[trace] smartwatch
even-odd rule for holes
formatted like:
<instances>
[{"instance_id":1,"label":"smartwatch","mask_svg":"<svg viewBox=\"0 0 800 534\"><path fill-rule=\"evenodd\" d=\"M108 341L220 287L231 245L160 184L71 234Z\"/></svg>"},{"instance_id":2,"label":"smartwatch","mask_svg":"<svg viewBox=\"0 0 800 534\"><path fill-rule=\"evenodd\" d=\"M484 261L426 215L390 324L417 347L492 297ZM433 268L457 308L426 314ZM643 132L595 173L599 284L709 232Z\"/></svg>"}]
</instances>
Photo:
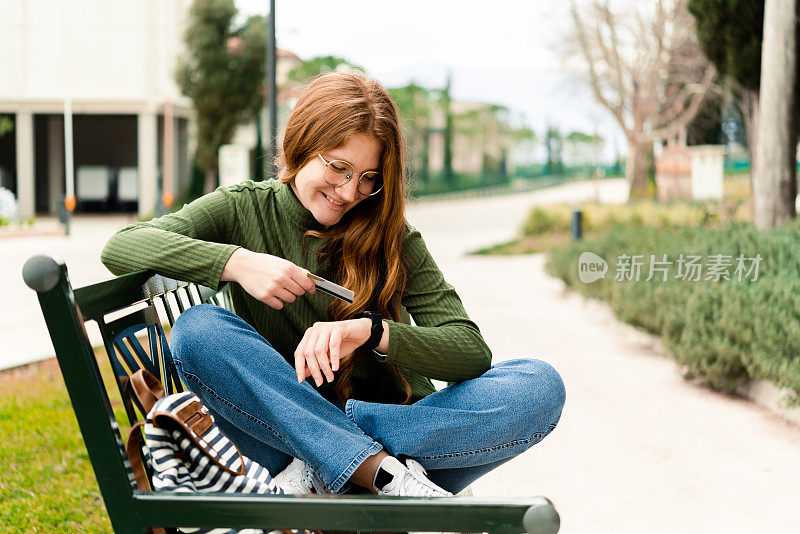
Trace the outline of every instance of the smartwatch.
<instances>
[{"instance_id":1,"label":"smartwatch","mask_svg":"<svg viewBox=\"0 0 800 534\"><path fill-rule=\"evenodd\" d=\"M365 349L373 351L373 352L379 360L385 360L387 356L375 351L375 349L381 341L383 333L382 317L380 313L371 311L363 311L354 316L355 319L364 318L369 318L371 322L370 338L361 346Z\"/></svg>"}]
</instances>

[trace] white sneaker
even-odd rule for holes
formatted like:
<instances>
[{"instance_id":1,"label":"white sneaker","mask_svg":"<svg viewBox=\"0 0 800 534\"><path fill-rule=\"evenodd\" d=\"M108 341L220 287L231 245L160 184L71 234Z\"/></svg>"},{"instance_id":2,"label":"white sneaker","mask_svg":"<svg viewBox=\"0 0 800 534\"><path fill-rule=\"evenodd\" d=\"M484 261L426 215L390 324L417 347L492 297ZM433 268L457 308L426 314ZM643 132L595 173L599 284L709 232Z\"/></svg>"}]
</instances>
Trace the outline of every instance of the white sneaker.
<instances>
[{"instance_id":1,"label":"white sneaker","mask_svg":"<svg viewBox=\"0 0 800 534\"><path fill-rule=\"evenodd\" d=\"M452 494L436 485L427 478L425 469L416 461L409 458L405 459L405 465L393 456L388 456L382 460L376 473L373 485L379 495L421 497L439 497L452 496Z\"/></svg>"},{"instance_id":2,"label":"white sneaker","mask_svg":"<svg viewBox=\"0 0 800 534\"><path fill-rule=\"evenodd\" d=\"M287 494L301 495L330 493L329 489L320 476L316 471L299 459L293 459L293 461L282 471L273 478L274 483Z\"/></svg>"}]
</instances>

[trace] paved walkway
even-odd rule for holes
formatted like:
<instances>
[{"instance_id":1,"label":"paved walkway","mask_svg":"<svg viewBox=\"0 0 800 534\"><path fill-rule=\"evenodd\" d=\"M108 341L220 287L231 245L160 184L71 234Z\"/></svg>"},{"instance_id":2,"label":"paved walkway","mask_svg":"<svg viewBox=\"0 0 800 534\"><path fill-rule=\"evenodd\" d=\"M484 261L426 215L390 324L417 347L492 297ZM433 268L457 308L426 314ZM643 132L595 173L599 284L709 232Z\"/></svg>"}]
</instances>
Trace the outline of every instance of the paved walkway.
<instances>
[{"instance_id":1,"label":"paved walkway","mask_svg":"<svg viewBox=\"0 0 800 534\"><path fill-rule=\"evenodd\" d=\"M39 254L56 254L66 261L72 285L77 287L106 279L112 276L100 262L100 251L112 233L132 219L126 216L114 215L82 216L74 219L70 236L13 237L0 239L0 279L4 284L4 304L0 310L0 370L54 356L54 352L35 293L26 286L22 278L22 268L29 257ZM49 229L58 225L53 220L42 220L41 225ZM97 335L92 335L94 344L102 343Z\"/></svg>"},{"instance_id":2,"label":"paved walkway","mask_svg":"<svg viewBox=\"0 0 800 534\"><path fill-rule=\"evenodd\" d=\"M567 389L567 402L558 428L538 446L479 480L474 486L476 496L548 496L561 513L563 534L642 533L800 533L800 429L749 402L715 393L682 380L674 362L663 354L657 339L617 322L607 306L566 291L562 282L545 275L543 255L508 257L464 256L460 253L510 236L518 224L520 198L498 197L467 203L420 203L412 208L409 220L419 228L449 282L453 284L492 349L495 361L527 355L548 361L562 373ZM576 184L571 189L547 193L577 199L586 190ZM610 182L603 191L606 200L617 200L620 191Z\"/></svg>"},{"instance_id":3,"label":"paved walkway","mask_svg":"<svg viewBox=\"0 0 800 534\"><path fill-rule=\"evenodd\" d=\"M743 400L720 395L683 381L673 361L664 356L656 339L616 322L606 306L565 291L562 283L545 275L542 255L507 257L464 256L464 252L513 237L531 203L575 202L596 196L593 184L572 184L551 190L470 200L418 202L410 208L409 219L419 228L448 280L453 283L492 349L496 361L521 356L539 357L553 364L563 376L567 387L567 403L559 427L544 442L475 483L476 495L513 497L543 495L552 499L562 516L562 533L568 533L800 533L800 429ZM47 353L39 311L33 293L24 286L19 273L27 256L51 249L66 258L74 284L79 285L108 277L98 260L101 245L123 219L80 219L70 240L51 238L0 241L1 275L9 284L12 298L0 314L0 364ZM599 198L612 202L624 199L624 184L611 179L603 183Z\"/></svg>"}]
</instances>

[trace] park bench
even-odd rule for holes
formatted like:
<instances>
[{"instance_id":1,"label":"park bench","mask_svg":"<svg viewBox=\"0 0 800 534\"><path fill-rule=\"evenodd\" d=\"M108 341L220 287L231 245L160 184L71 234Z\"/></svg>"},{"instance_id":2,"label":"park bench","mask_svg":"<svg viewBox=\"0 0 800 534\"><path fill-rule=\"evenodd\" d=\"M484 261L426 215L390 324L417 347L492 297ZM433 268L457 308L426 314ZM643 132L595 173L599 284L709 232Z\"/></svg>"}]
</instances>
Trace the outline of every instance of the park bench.
<instances>
[{"instance_id":1,"label":"park bench","mask_svg":"<svg viewBox=\"0 0 800 534\"><path fill-rule=\"evenodd\" d=\"M119 429L128 425L116 418L109 396L121 395L129 425L143 419L142 409L129 392L128 376L142 367L160 378L167 394L183 390L173 365L163 325L170 324L188 307L206 301L232 310L231 294L167 278L145 271L122 276L73 290L65 263L52 256L35 256L27 261L22 272L26 284L36 291L60 367L114 532L143 534L151 527L253 528L270 529L315 529L324 531L442 531L553 534L559 530L560 518L549 500L542 497L518 499L492 499L461 497L431 499L346 495L266 495L156 492L138 490ZM117 384L105 384L86 329L87 322L97 323Z\"/></svg>"}]
</instances>

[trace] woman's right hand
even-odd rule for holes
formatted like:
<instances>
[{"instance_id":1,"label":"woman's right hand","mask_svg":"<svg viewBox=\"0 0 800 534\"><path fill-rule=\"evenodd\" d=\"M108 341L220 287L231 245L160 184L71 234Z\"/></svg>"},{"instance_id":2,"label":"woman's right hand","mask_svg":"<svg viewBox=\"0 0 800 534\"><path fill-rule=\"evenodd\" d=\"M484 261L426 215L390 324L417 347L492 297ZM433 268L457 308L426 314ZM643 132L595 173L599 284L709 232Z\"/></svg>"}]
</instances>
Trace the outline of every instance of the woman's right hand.
<instances>
[{"instance_id":1,"label":"woman's right hand","mask_svg":"<svg viewBox=\"0 0 800 534\"><path fill-rule=\"evenodd\" d=\"M221 281L235 281L250 295L277 310L283 309L284 302L290 303L295 301L296 297L308 293L312 295L316 293L316 287L313 282L308 276L309 271L285 259L267 254L253 252L243 248L239 248L231 255L222 272Z\"/></svg>"}]
</instances>

